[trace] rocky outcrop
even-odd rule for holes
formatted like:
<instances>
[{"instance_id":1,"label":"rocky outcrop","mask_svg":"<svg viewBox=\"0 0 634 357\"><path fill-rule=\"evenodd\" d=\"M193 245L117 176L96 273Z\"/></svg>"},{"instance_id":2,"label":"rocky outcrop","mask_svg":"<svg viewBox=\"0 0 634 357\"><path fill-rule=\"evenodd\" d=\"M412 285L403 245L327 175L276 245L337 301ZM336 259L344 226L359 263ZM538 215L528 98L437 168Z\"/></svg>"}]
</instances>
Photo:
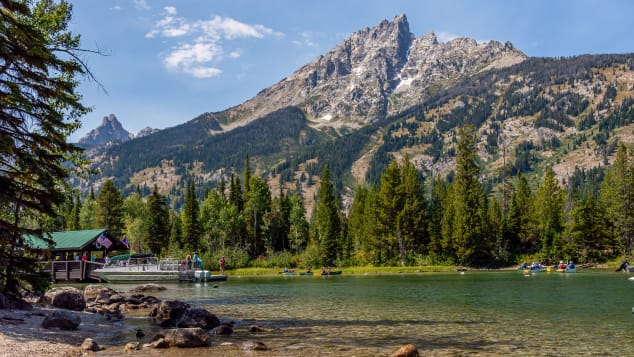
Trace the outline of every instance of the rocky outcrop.
<instances>
[{"instance_id":1,"label":"rocky outcrop","mask_svg":"<svg viewBox=\"0 0 634 357\"><path fill-rule=\"evenodd\" d=\"M101 125L89 132L79 140L79 144L85 147L92 147L114 142L125 142L130 140L135 136L126 130L125 130L114 114L103 117Z\"/></svg>"},{"instance_id":2,"label":"rocky outcrop","mask_svg":"<svg viewBox=\"0 0 634 357\"><path fill-rule=\"evenodd\" d=\"M59 328L65 330L76 330L81 322L81 318L76 314L70 311L58 310L54 310L43 319L41 327L48 329L53 328Z\"/></svg>"},{"instance_id":3,"label":"rocky outcrop","mask_svg":"<svg viewBox=\"0 0 634 357\"><path fill-rule=\"evenodd\" d=\"M164 286L152 283L148 283L143 285L137 286L129 290L129 292L135 293L146 292L157 292L166 290L166 287Z\"/></svg>"},{"instance_id":4,"label":"rocky outcrop","mask_svg":"<svg viewBox=\"0 0 634 357\"><path fill-rule=\"evenodd\" d=\"M53 288L46 292L40 301L42 303L65 309L79 311L83 310L86 306L86 300L85 302L83 291L73 287L56 287L58 288Z\"/></svg>"},{"instance_id":5,"label":"rocky outcrop","mask_svg":"<svg viewBox=\"0 0 634 357\"><path fill-rule=\"evenodd\" d=\"M80 347L81 350L86 351L91 351L95 352L100 350L101 349L99 345L91 338L86 338L83 342Z\"/></svg>"},{"instance_id":6,"label":"rocky outcrop","mask_svg":"<svg viewBox=\"0 0 634 357\"><path fill-rule=\"evenodd\" d=\"M240 349L244 351L264 351L268 350L268 347L263 343L259 341L246 341L240 344Z\"/></svg>"},{"instance_id":7,"label":"rocky outcrop","mask_svg":"<svg viewBox=\"0 0 634 357\"><path fill-rule=\"evenodd\" d=\"M133 137L135 138L139 138L147 136L155 133L161 130L159 129L148 127L146 127L142 129Z\"/></svg>"}]
</instances>

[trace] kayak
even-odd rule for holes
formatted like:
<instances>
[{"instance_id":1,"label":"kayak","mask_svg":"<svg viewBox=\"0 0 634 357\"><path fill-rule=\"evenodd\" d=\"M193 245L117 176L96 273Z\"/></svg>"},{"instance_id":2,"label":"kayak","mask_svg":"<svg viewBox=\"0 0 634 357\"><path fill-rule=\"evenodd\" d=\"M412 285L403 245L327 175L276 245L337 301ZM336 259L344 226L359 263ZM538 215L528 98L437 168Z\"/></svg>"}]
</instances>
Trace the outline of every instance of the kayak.
<instances>
[{"instance_id":1,"label":"kayak","mask_svg":"<svg viewBox=\"0 0 634 357\"><path fill-rule=\"evenodd\" d=\"M322 271L321 276L336 275L341 275L342 273L342 271L333 271L329 272L323 272Z\"/></svg>"},{"instance_id":2,"label":"kayak","mask_svg":"<svg viewBox=\"0 0 634 357\"><path fill-rule=\"evenodd\" d=\"M300 272L300 275L303 276L312 276L313 274L313 272Z\"/></svg>"},{"instance_id":3,"label":"kayak","mask_svg":"<svg viewBox=\"0 0 634 357\"><path fill-rule=\"evenodd\" d=\"M546 272L547 270L547 268L540 268L538 269L518 269L521 271L525 274L535 273L542 272Z\"/></svg>"},{"instance_id":4,"label":"kayak","mask_svg":"<svg viewBox=\"0 0 634 357\"><path fill-rule=\"evenodd\" d=\"M294 272L286 271L288 272L279 272L279 274L286 275L295 275L298 273Z\"/></svg>"}]
</instances>

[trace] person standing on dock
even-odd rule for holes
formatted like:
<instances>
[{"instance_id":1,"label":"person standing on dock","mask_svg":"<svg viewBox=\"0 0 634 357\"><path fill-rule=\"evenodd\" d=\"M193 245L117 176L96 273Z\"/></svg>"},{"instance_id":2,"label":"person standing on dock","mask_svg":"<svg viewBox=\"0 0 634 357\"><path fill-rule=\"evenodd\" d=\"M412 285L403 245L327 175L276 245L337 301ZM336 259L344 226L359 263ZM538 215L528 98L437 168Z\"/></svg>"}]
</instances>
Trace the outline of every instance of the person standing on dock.
<instances>
[{"instance_id":1,"label":"person standing on dock","mask_svg":"<svg viewBox=\"0 0 634 357\"><path fill-rule=\"evenodd\" d=\"M223 275L224 275L225 267L225 259L223 255L219 261L220 270L220 274Z\"/></svg>"},{"instance_id":2,"label":"person standing on dock","mask_svg":"<svg viewBox=\"0 0 634 357\"><path fill-rule=\"evenodd\" d=\"M186 266L187 270L191 270L192 266L192 258L190 254L189 253L186 257Z\"/></svg>"}]
</instances>

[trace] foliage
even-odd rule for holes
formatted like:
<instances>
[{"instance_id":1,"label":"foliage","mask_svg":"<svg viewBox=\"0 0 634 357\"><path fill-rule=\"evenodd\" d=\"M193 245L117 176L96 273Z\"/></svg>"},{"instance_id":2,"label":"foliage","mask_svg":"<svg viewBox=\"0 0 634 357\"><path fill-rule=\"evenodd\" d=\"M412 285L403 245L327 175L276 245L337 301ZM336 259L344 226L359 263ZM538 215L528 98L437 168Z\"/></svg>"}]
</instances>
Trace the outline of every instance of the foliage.
<instances>
[{"instance_id":1,"label":"foliage","mask_svg":"<svg viewBox=\"0 0 634 357\"><path fill-rule=\"evenodd\" d=\"M42 231L39 226L26 224L30 216L34 221L55 215L55 206L64 202L64 181L68 176L67 161L75 162L79 152L77 147L67 142L68 136L79 127L79 118L89 110L80 103L81 96L76 93L78 83L76 78L87 71L78 57L79 49L79 36L68 31L73 6L63 0L57 3L51 1L29 2L9 0L0 0L0 228L0 290L15 295L20 291L20 275L34 273L34 261L23 238L26 233L41 236Z\"/></svg>"},{"instance_id":2,"label":"foliage","mask_svg":"<svg viewBox=\"0 0 634 357\"><path fill-rule=\"evenodd\" d=\"M114 185L113 180L107 180L102 187L96 199L95 219L95 223L99 228L103 228L107 230L112 234L117 237L122 235L124 226L123 207L123 198L121 193Z\"/></svg>"}]
</instances>

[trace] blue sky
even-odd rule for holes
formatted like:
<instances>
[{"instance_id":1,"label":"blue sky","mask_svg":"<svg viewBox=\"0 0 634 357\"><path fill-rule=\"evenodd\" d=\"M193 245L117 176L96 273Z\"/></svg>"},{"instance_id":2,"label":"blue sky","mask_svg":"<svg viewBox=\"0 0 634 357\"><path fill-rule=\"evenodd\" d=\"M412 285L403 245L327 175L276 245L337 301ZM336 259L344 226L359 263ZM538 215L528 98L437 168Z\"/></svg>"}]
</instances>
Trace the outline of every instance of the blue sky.
<instances>
[{"instance_id":1,"label":"blue sky","mask_svg":"<svg viewBox=\"0 0 634 357\"><path fill-rule=\"evenodd\" d=\"M634 1L534 0L529 1L487 0L451 0L433 1L411 0L178 0L71 0L74 6L70 30L82 35L82 48L101 51L104 55L87 55L85 60L99 83L85 80L79 89L83 96L83 103L94 110L84 118L82 127L70 137L73 142L100 124L102 117L114 112L126 129L135 133L147 126L161 129L183 123L204 112L221 111L253 97L261 90L290 75L301 66L331 49L352 33L403 13L407 15L411 32L420 37L434 30L441 42L461 35L481 41L494 40L509 41L529 56L567 56L585 54L634 52Z\"/></svg>"}]
</instances>

